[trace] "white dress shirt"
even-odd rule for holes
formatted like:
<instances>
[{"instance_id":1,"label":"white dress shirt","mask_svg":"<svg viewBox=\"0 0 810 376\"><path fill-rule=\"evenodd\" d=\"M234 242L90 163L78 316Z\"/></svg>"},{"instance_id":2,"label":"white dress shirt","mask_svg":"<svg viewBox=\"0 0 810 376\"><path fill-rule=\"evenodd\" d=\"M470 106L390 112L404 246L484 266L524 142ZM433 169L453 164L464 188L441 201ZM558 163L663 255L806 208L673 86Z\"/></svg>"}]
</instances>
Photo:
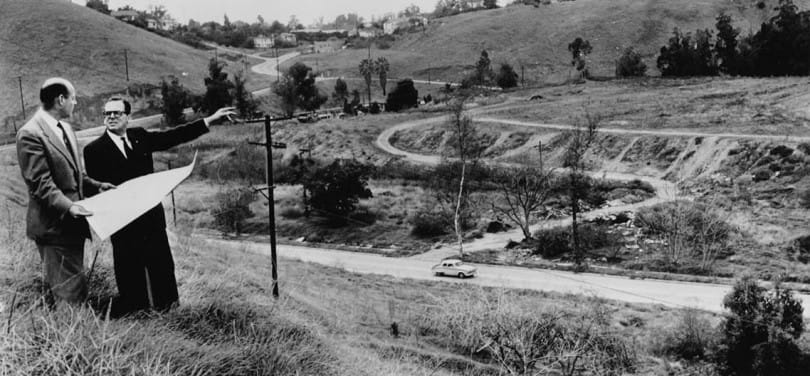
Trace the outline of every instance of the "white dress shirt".
<instances>
[{"instance_id":1,"label":"white dress shirt","mask_svg":"<svg viewBox=\"0 0 810 376\"><path fill-rule=\"evenodd\" d=\"M63 132L57 125L59 122L65 130L65 132L72 132L71 125L63 121L59 121L56 119L46 111L40 108L39 110L43 119L60 141L67 148L69 147L64 144ZM67 138L72 139L71 136Z\"/></svg>"},{"instance_id":2,"label":"white dress shirt","mask_svg":"<svg viewBox=\"0 0 810 376\"><path fill-rule=\"evenodd\" d=\"M124 157L126 158L130 157L125 152L124 144L124 140L122 138L126 139L127 145L132 151L132 145L130 141L126 137L126 133L122 136L115 134L108 130L107 129L107 133Z\"/></svg>"}]
</instances>

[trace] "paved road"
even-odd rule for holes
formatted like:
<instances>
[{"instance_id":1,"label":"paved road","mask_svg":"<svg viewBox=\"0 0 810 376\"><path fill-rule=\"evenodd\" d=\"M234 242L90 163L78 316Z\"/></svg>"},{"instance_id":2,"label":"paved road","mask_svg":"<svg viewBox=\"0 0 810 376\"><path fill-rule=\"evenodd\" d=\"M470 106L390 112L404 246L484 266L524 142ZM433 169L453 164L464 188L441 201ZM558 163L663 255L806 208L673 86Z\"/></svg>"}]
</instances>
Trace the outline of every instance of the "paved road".
<instances>
[{"instance_id":1,"label":"paved road","mask_svg":"<svg viewBox=\"0 0 810 376\"><path fill-rule=\"evenodd\" d=\"M435 262L410 258L390 258L374 254L340 251L328 249L283 245L278 245L279 268L282 272L280 283L283 292L285 259L298 260L341 268L352 272L385 275L403 278L473 284L483 286L537 290L590 295L627 302L661 304L670 307L690 307L713 312L722 312L721 302L724 297L732 287L725 285L652 280L633 280L628 278L598 275L586 273L576 274L565 272L502 266L478 265L479 277L461 280L456 278L433 276L429 269ZM204 239L209 244L224 252L245 251L269 256L270 252L268 243ZM806 317L810 317L810 296L800 295Z\"/></svg>"}]
</instances>

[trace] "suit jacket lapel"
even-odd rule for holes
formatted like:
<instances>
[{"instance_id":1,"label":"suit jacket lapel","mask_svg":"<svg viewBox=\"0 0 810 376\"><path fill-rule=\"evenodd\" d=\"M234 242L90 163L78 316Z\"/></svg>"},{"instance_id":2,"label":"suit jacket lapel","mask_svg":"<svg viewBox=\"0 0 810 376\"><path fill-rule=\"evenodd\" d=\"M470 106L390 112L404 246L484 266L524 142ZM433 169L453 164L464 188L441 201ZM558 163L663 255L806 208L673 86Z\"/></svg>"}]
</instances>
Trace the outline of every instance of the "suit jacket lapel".
<instances>
[{"instance_id":1,"label":"suit jacket lapel","mask_svg":"<svg viewBox=\"0 0 810 376\"><path fill-rule=\"evenodd\" d=\"M77 162L71 155L67 148L63 143L61 135L56 135L50 127L45 121L46 120L40 118L38 122L39 126L45 135L47 140L67 159L75 171L79 171L77 164ZM71 144L75 145L75 139L71 140ZM74 151L76 146L71 146L74 147Z\"/></svg>"},{"instance_id":2,"label":"suit jacket lapel","mask_svg":"<svg viewBox=\"0 0 810 376\"><path fill-rule=\"evenodd\" d=\"M121 151L112 139L109 133L105 131L103 138L102 138L105 149L105 154L110 155L114 155L120 160L125 162L127 159L122 153Z\"/></svg>"}]
</instances>

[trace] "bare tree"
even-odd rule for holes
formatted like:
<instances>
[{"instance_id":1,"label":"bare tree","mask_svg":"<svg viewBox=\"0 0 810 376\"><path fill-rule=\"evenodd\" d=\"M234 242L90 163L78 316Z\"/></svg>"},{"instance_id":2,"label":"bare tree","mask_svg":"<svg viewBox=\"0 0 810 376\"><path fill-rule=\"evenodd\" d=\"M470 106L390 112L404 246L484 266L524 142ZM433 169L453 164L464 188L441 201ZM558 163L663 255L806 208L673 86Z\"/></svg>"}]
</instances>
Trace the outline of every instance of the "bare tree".
<instances>
[{"instance_id":1,"label":"bare tree","mask_svg":"<svg viewBox=\"0 0 810 376\"><path fill-rule=\"evenodd\" d=\"M458 161L460 171L458 179L458 192L456 196L453 220L453 226L459 243L459 255L463 257L463 228L462 224L463 210L469 207L469 183L467 179L470 170L476 166L483 150L482 139L472 120L464 110L465 97L459 97L450 105L451 113L448 125L450 134L448 144L450 153L449 157Z\"/></svg>"},{"instance_id":2,"label":"bare tree","mask_svg":"<svg viewBox=\"0 0 810 376\"><path fill-rule=\"evenodd\" d=\"M497 205L493 202L492 206L494 211L503 215L511 222L518 226L522 231L525 239L532 239L530 228L532 215L543 207L552 192L551 185L551 171L544 171L542 167L525 166L509 168L499 174L497 180L499 189L502 193L504 202Z\"/></svg>"},{"instance_id":3,"label":"bare tree","mask_svg":"<svg viewBox=\"0 0 810 376\"><path fill-rule=\"evenodd\" d=\"M568 168L567 185L570 201L572 216L572 248L574 252L574 261L580 267L584 260L584 253L580 247L578 235L578 220L577 216L580 210L580 200L586 196L588 188L588 180L585 174L586 166L585 154L589 150L597 136L597 132L601 117L585 111L583 119L577 121L574 129L568 132L569 143L563 157L563 167Z\"/></svg>"}]
</instances>

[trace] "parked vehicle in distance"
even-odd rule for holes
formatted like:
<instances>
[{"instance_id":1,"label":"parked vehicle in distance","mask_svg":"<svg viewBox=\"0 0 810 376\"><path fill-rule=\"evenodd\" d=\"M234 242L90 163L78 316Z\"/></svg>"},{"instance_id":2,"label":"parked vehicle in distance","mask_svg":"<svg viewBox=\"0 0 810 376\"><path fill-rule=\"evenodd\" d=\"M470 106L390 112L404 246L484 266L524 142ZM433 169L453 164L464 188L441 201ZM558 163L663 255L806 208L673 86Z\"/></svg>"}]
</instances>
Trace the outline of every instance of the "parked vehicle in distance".
<instances>
[{"instance_id":1,"label":"parked vehicle in distance","mask_svg":"<svg viewBox=\"0 0 810 376\"><path fill-rule=\"evenodd\" d=\"M440 276L444 275L455 276L461 278L474 277L477 273L477 268L473 266L464 263L458 259L446 259L431 268L435 275Z\"/></svg>"}]
</instances>

